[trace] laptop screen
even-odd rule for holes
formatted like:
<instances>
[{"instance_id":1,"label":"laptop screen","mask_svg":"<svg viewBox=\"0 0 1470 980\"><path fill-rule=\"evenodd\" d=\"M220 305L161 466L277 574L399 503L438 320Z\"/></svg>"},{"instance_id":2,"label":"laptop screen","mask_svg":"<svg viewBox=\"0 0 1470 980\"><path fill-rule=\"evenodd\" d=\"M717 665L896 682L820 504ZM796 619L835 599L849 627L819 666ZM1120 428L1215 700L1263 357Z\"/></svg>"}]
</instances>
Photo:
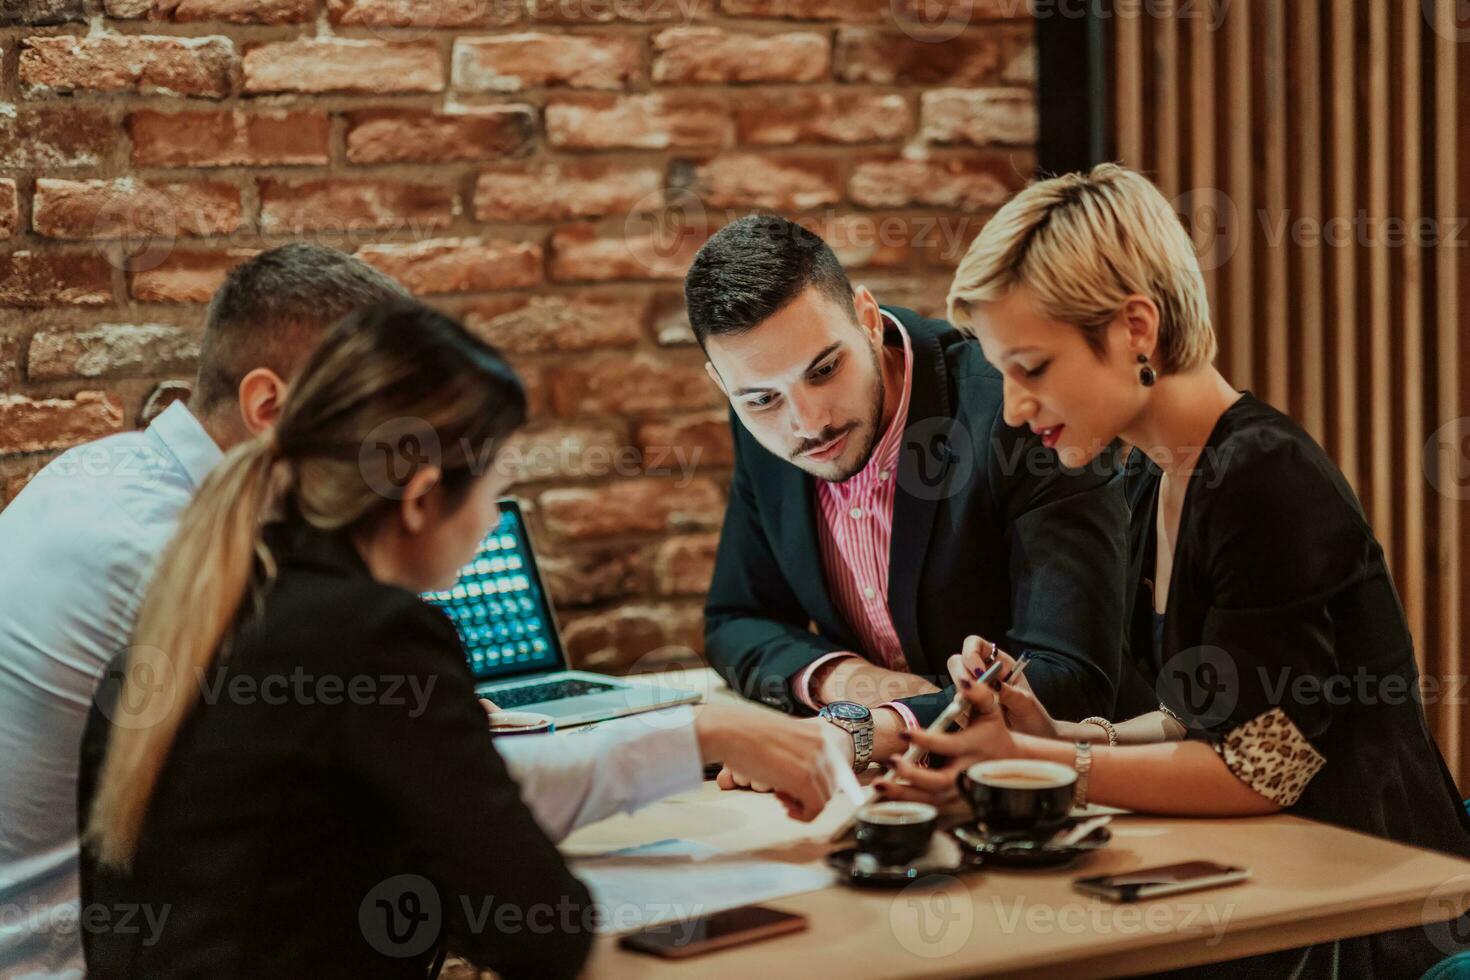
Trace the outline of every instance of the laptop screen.
<instances>
[{"instance_id":1,"label":"laptop screen","mask_svg":"<svg viewBox=\"0 0 1470 980\"><path fill-rule=\"evenodd\" d=\"M474 559L460 570L458 581L450 590L425 593L422 598L444 610L459 632L471 671L477 681L493 681L524 674L562 669L565 662L561 652L552 614L538 571L520 508L513 499L502 499L500 521L481 542Z\"/></svg>"}]
</instances>

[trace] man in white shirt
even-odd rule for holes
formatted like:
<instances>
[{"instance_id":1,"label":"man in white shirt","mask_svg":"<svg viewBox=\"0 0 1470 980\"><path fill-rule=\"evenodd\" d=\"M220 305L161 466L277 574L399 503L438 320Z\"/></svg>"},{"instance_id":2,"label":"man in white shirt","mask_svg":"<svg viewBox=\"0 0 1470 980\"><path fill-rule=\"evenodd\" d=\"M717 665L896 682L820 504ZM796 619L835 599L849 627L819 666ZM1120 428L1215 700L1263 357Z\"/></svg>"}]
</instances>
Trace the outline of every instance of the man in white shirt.
<instances>
[{"instance_id":1,"label":"man in white shirt","mask_svg":"<svg viewBox=\"0 0 1470 980\"><path fill-rule=\"evenodd\" d=\"M144 431L121 434L69 450L41 470L0 516L0 708L0 964L0 978L83 977L80 928L109 928L117 910L79 908L76 788L81 733L104 670L129 641L152 568L195 490L227 449L275 423L295 367L333 323L354 309L407 295L400 285L350 256L321 246L294 244L267 251L234 269L209 306L191 404L174 403ZM809 737L779 717L752 720L741 705L688 712L655 725L621 724L588 739L516 739L505 742L503 754L533 812L555 838L586 822L698 784L702 759L743 757L796 798L787 807L809 819L832 792L827 763L847 751L838 739Z\"/></svg>"}]
</instances>

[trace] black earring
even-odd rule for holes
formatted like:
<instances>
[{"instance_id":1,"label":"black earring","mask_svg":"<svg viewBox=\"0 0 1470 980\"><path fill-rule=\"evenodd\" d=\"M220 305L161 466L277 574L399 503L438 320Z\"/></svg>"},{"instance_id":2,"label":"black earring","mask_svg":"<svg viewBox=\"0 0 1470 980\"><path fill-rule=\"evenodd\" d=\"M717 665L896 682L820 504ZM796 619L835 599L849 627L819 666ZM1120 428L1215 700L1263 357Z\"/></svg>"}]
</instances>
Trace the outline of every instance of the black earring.
<instances>
[{"instance_id":1,"label":"black earring","mask_svg":"<svg viewBox=\"0 0 1470 980\"><path fill-rule=\"evenodd\" d=\"M1142 354L1138 354L1137 359L1142 366L1140 370L1140 380L1144 387L1152 387L1156 381L1156 374L1154 370L1148 363L1148 357Z\"/></svg>"}]
</instances>

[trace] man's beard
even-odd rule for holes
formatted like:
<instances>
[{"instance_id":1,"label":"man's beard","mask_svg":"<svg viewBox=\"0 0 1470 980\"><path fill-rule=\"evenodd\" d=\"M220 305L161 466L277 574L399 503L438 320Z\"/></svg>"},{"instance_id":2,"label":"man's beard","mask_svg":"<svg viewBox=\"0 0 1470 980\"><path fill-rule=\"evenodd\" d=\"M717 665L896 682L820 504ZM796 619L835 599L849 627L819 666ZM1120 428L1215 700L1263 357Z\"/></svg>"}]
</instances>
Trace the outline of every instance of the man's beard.
<instances>
[{"instance_id":1,"label":"man's beard","mask_svg":"<svg viewBox=\"0 0 1470 980\"><path fill-rule=\"evenodd\" d=\"M810 450L828 443L850 432L863 431L866 422L866 442L854 463L832 475L813 473L828 482L839 483L845 482L860 472L866 467L881 436L880 429L886 393L886 381L882 363L879 354L870 347L869 352L875 371L876 382L867 420L853 420L845 426L826 429L815 438L804 441L791 456L800 468L812 471L798 461Z\"/></svg>"}]
</instances>

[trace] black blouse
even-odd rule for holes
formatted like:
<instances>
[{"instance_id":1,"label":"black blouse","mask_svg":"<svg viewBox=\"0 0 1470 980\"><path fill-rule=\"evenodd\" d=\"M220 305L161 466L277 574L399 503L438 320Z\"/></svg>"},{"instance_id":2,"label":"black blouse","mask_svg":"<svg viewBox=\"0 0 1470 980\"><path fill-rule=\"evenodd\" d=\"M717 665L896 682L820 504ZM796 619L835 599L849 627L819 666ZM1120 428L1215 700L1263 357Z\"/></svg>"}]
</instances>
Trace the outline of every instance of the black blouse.
<instances>
[{"instance_id":1,"label":"black blouse","mask_svg":"<svg viewBox=\"0 0 1470 980\"><path fill-rule=\"evenodd\" d=\"M1161 633L1156 647L1152 597L1160 471L1139 451L1130 455L1126 486L1133 517L1131 528L1133 604L1129 646L1136 666L1152 687L1161 708L1180 719L1191 738L1209 740L1231 764L1228 748L1242 733L1260 731L1262 718L1286 719L1324 760L1286 812L1394 840L1470 858L1470 819L1430 732L1421 706L1413 642L1382 551L1351 488L1322 448L1288 417L1246 393L1218 420L1186 489ZM1333 958L1341 977L1415 976L1444 956L1419 928L1276 955L1284 972L1305 955L1306 975L1331 975Z\"/></svg>"},{"instance_id":2,"label":"black blouse","mask_svg":"<svg viewBox=\"0 0 1470 980\"><path fill-rule=\"evenodd\" d=\"M299 525L269 529L281 570L255 615L245 609L226 656L204 677L205 694L175 740L147 813L132 876L99 867L82 852L83 903L168 909L155 937L148 930L88 932L83 936L89 974L93 978L248 977L423 977L442 943L506 977L570 977L578 971L594 938L591 900L525 806L489 736L457 634L444 615L410 592L375 581L349 541ZM79 813L86 815L110 732L107 718L119 685L105 682L86 725L79 785Z\"/></svg>"}]
</instances>

